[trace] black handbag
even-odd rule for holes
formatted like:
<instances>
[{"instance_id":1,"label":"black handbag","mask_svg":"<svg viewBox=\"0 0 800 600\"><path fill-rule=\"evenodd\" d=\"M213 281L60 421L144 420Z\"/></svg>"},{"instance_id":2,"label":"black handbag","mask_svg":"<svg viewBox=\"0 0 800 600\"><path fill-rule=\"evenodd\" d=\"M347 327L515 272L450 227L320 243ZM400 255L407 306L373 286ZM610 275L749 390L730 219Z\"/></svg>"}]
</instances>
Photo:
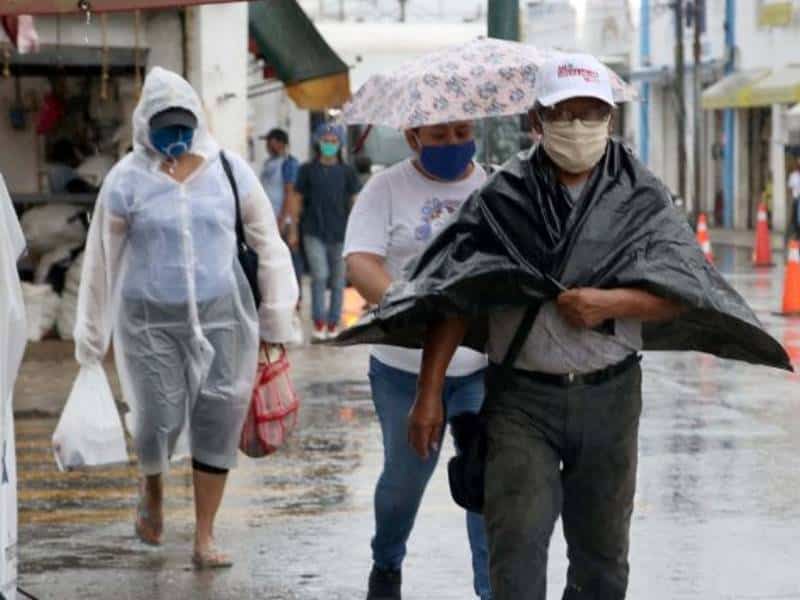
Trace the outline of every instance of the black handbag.
<instances>
[{"instance_id":1,"label":"black handbag","mask_svg":"<svg viewBox=\"0 0 800 600\"><path fill-rule=\"evenodd\" d=\"M220 151L220 158L223 168L228 179L234 195L236 211L236 238L238 259L252 293L256 308L259 309L262 299L258 280L259 260L258 254L247 244L244 233L244 228L241 213L240 201L238 187L235 181L230 163L224 153Z\"/></svg>"},{"instance_id":2,"label":"black handbag","mask_svg":"<svg viewBox=\"0 0 800 600\"><path fill-rule=\"evenodd\" d=\"M455 417L450 421L451 431L459 453L448 462L448 479L452 497L456 504L471 512L482 513L484 501L485 485L485 470L488 445L485 414L465 413ZM542 304L535 304L528 308L513 338L498 372L493 377L491 382L487 382L486 395L487 399L502 392L524 343L529 335Z\"/></svg>"}]
</instances>

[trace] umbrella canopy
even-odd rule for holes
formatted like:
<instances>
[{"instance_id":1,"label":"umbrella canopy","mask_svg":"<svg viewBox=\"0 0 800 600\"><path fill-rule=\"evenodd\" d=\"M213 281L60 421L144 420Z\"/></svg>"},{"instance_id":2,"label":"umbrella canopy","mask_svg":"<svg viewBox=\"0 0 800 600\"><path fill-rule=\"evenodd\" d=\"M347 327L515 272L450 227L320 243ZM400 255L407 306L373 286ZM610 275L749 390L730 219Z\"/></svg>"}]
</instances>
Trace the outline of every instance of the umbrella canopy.
<instances>
[{"instance_id":1,"label":"umbrella canopy","mask_svg":"<svg viewBox=\"0 0 800 600\"><path fill-rule=\"evenodd\" d=\"M429 54L406 63L393 72L373 76L360 88L352 100L343 110L342 120L349 125L361 124L382 125L402 130L432 124L521 114L527 112L535 102L534 87L539 67L548 59L560 53L540 50L531 45L494 39L478 39L468 43ZM635 90L609 69L616 102L626 102L637 98Z\"/></svg>"},{"instance_id":2,"label":"umbrella canopy","mask_svg":"<svg viewBox=\"0 0 800 600\"><path fill-rule=\"evenodd\" d=\"M78 0L0 0L0 15L22 15L75 13L84 12L83 6L88 6L92 12L126 11L141 9L151 9L192 5L230 2L236 0L87 0L86 5L82 5Z\"/></svg>"}]
</instances>

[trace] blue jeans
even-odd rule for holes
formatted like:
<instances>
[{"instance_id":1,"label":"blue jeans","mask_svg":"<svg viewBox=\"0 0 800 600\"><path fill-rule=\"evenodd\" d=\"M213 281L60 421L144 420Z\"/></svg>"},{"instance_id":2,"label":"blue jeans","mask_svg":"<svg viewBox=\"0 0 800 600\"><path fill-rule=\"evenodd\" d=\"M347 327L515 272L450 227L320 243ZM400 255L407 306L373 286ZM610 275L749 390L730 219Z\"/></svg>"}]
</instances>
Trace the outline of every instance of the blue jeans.
<instances>
[{"instance_id":1,"label":"blue jeans","mask_svg":"<svg viewBox=\"0 0 800 600\"><path fill-rule=\"evenodd\" d=\"M376 533L372 541L373 559L377 566L386 569L399 569L406 554L406 546L427 484L437 464L439 451L424 462L410 447L407 437L407 418L415 399L418 375L393 368L371 357L369 375L374 403L381 425L384 448L384 468L376 487L375 502ZM447 378L443 398L448 421L457 414L480 411L484 398L484 374L480 372L469 376ZM491 590L489 581L488 548L483 518L479 514L468 512L466 516L467 531L472 554L475 593L483 600L491 599Z\"/></svg>"},{"instance_id":2,"label":"blue jeans","mask_svg":"<svg viewBox=\"0 0 800 600\"><path fill-rule=\"evenodd\" d=\"M304 242L306 257L312 280L312 318L315 323L322 323L332 326L338 325L341 318L345 280L345 271L343 255L343 243L327 243L312 235L305 235ZM331 292L330 304L326 312L325 303L325 293L328 288Z\"/></svg>"},{"instance_id":3,"label":"blue jeans","mask_svg":"<svg viewBox=\"0 0 800 600\"><path fill-rule=\"evenodd\" d=\"M302 300L302 279L304 268L303 256L299 247L296 249L290 249L294 271L297 279L299 296L298 295L298 300Z\"/></svg>"}]
</instances>

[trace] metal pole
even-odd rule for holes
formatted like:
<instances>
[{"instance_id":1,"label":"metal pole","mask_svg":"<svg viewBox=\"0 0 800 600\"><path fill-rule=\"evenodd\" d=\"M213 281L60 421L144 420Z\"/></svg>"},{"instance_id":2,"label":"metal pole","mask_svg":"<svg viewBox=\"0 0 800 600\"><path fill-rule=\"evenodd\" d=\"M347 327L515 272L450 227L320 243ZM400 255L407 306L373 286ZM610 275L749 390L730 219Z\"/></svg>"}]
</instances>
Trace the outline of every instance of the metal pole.
<instances>
[{"instance_id":1,"label":"metal pole","mask_svg":"<svg viewBox=\"0 0 800 600\"><path fill-rule=\"evenodd\" d=\"M520 37L519 24L519 0L489 0L488 7L488 37L502 39L518 41Z\"/></svg>"},{"instance_id":2,"label":"metal pole","mask_svg":"<svg viewBox=\"0 0 800 600\"><path fill-rule=\"evenodd\" d=\"M694 192L694 206L697 211L705 211L706 208L701 200L703 196L701 187L702 183L701 171L703 146L702 141L703 136L700 104L701 88L701 64L702 60L701 43L701 24L703 4L702 0L694 0L694 13L693 17L694 31L694 45L693 49L694 59L693 90L693 128L694 134L693 138Z\"/></svg>"},{"instance_id":3,"label":"metal pole","mask_svg":"<svg viewBox=\"0 0 800 600\"><path fill-rule=\"evenodd\" d=\"M339 21L345 21L345 4L344 0L339 0Z\"/></svg>"},{"instance_id":4,"label":"metal pole","mask_svg":"<svg viewBox=\"0 0 800 600\"><path fill-rule=\"evenodd\" d=\"M400 19L399 17L400 22L405 22L406 20L406 8L407 0L399 0L400 8Z\"/></svg>"},{"instance_id":5,"label":"metal pole","mask_svg":"<svg viewBox=\"0 0 800 600\"><path fill-rule=\"evenodd\" d=\"M684 55L683 24L684 13L683 0L674 0L673 5L675 20L675 90L677 105L677 121L678 143L677 154L678 166L678 194L683 201L687 203L686 192L686 138L684 70L685 66Z\"/></svg>"}]
</instances>

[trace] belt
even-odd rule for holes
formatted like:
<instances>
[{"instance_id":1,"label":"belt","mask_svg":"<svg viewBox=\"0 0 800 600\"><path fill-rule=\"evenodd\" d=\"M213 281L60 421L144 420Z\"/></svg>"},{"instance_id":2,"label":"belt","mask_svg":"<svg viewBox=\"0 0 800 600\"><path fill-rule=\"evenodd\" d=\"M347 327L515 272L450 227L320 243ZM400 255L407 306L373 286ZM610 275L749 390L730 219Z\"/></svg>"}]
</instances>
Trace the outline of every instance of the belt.
<instances>
[{"instance_id":1,"label":"belt","mask_svg":"<svg viewBox=\"0 0 800 600\"><path fill-rule=\"evenodd\" d=\"M535 382L554 386L565 387L580 385L597 385L606 382L623 373L641 362L641 355L635 353L630 355L622 361L603 369L587 373L578 373L556 374L514 369L514 373Z\"/></svg>"}]
</instances>

